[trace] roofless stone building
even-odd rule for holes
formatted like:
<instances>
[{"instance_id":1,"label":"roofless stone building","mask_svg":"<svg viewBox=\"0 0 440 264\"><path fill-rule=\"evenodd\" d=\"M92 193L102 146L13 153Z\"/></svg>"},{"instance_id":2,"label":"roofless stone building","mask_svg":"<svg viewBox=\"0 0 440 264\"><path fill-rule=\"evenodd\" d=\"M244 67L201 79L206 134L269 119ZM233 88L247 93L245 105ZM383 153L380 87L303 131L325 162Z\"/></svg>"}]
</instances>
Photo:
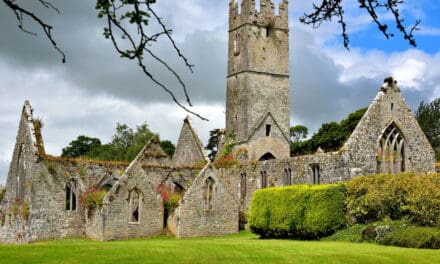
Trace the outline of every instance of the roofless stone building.
<instances>
[{"instance_id":1,"label":"roofless stone building","mask_svg":"<svg viewBox=\"0 0 440 264\"><path fill-rule=\"evenodd\" d=\"M289 110L288 25L288 2L284 0L279 4L279 13L275 15L273 1L261 0L259 12L255 9L255 0L242 0L240 12L236 0L231 0L230 5L228 66L226 112L226 130L228 135L235 134L235 143L232 152L240 160L238 165L220 168L211 163L206 157L201 143L189 120L185 118L174 156L170 159L161 148L157 139L150 140L130 164L58 158L46 155L39 121L34 119L31 105L26 101L24 105L6 185L7 191L1 207L3 215L0 230L0 243L25 243L42 240L75 237L87 237L99 240L112 240L154 236L162 232L165 224L178 238L222 235L236 233L239 229L239 214L247 211L252 194L255 190L268 187L304 183L316 184L340 182L357 176L378 173L393 173L410 170L428 172L434 171L434 152L393 79L388 77L350 137L339 151L294 157L289 156ZM164 204L156 188L161 185L167 185L182 195L179 205L173 212L165 215ZM102 207L87 209L79 202L81 196L90 188L105 188L109 190L103 201Z\"/></svg>"}]
</instances>

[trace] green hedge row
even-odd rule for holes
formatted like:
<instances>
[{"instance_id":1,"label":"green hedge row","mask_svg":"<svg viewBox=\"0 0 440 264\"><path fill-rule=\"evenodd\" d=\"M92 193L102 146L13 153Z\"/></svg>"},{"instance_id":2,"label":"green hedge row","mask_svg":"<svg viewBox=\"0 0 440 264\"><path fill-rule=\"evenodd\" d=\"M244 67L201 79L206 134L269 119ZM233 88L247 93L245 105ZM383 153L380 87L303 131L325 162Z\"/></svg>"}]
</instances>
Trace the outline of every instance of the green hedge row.
<instances>
[{"instance_id":1,"label":"green hedge row","mask_svg":"<svg viewBox=\"0 0 440 264\"><path fill-rule=\"evenodd\" d=\"M344 207L345 195L345 187L342 185L297 185L285 187L263 189L255 192L253 196L249 213L249 226L251 231L265 238L277 237L282 238L313 239L322 237L331 234L346 224Z\"/></svg>"},{"instance_id":2,"label":"green hedge row","mask_svg":"<svg viewBox=\"0 0 440 264\"><path fill-rule=\"evenodd\" d=\"M426 226L435 226L440 224L440 173L424 174L411 172L393 175L388 174L356 177L346 182L347 196L346 200L347 216L350 223L367 223L381 220L385 218L389 218L393 220L406 219L417 225Z\"/></svg>"},{"instance_id":3,"label":"green hedge row","mask_svg":"<svg viewBox=\"0 0 440 264\"><path fill-rule=\"evenodd\" d=\"M326 241L335 241L364 242L373 242L378 244L414 248L419 248L440 249L440 228L436 227L423 227L410 224L405 221L393 221L386 219L387 220L367 224L357 224L350 226L345 229L339 230L330 237L322 238Z\"/></svg>"}]
</instances>

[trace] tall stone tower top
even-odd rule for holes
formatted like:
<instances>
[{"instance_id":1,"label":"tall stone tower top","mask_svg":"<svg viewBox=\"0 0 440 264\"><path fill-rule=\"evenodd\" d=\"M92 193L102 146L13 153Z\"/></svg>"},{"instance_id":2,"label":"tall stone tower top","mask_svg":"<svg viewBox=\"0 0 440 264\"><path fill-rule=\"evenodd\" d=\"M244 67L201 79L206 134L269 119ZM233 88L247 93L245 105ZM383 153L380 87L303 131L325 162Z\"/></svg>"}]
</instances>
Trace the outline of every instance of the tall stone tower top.
<instances>
[{"instance_id":1,"label":"tall stone tower top","mask_svg":"<svg viewBox=\"0 0 440 264\"><path fill-rule=\"evenodd\" d=\"M240 9L236 0L231 0L230 5L227 88L226 117L226 130L235 135L236 147L241 153L246 152L249 161L271 158L289 158L289 133L290 117L289 82L289 53L288 2L284 0L279 0L279 13L275 14L274 2L269 0L260 0L260 9L256 9L255 0L242 0Z\"/></svg>"},{"instance_id":2,"label":"tall stone tower top","mask_svg":"<svg viewBox=\"0 0 440 264\"><path fill-rule=\"evenodd\" d=\"M284 29L288 29L288 0L283 0L279 4L279 15L275 17L275 7L274 3L270 0L260 0L260 8L258 13L256 7L255 0L241 0L241 8L239 11L239 3L235 0L230 0L230 18L229 22L230 26L230 31L244 24L249 23L258 25L263 26L270 26L276 28Z\"/></svg>"}]
</instances>

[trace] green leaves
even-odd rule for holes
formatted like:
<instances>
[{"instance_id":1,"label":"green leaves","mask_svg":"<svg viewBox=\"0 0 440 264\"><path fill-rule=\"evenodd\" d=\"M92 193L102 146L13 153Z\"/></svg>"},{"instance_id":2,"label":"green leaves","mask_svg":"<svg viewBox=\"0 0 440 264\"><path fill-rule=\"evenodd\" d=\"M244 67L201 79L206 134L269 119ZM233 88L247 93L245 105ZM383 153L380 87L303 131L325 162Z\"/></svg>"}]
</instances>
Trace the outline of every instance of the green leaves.
<instances>
[{"instance_id":1,"label":"green leaves","mask_svg":"<svg viewBox=\"0 0 440 264\"><path fill-rule=\"evenodd\" d=\"M341 227L345 225L344 202L344 195L345 189L340 185L321 185L317 186L307 185L300 185L276 188L270 188L256 191L253 197L249 214L249 224L252 232L256 233L264 237L272 237L310 239L315 239L332 233Z\"/></svg>"}]
</instances>

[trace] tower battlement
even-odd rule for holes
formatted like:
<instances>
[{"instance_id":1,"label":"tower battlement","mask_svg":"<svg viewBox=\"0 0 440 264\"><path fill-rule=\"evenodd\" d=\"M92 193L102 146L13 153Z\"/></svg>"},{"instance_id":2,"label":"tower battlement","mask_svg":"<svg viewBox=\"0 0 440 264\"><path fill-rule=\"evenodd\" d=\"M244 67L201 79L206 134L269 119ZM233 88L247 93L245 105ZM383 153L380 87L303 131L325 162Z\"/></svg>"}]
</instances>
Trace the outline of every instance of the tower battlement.
<instances>
[{"instance_id":1,"label":"tower battlement","mask_svg":"<svg viewBox=\"0 0 440 264\"><path fill-rule=\"evenodd\" d=\"M260 0L260 11L257 10L255 0L241 0L241 7L239 11L239 3L235 0L230 0L229 4L230 8L229 28L234 29L244 24L251 24L263 27L269 27L288 30L288 0L281 0L278 7L279 9L279 15L275 15L275 5L273 1L269 0Z\"/></svg>"}]
</instances>

